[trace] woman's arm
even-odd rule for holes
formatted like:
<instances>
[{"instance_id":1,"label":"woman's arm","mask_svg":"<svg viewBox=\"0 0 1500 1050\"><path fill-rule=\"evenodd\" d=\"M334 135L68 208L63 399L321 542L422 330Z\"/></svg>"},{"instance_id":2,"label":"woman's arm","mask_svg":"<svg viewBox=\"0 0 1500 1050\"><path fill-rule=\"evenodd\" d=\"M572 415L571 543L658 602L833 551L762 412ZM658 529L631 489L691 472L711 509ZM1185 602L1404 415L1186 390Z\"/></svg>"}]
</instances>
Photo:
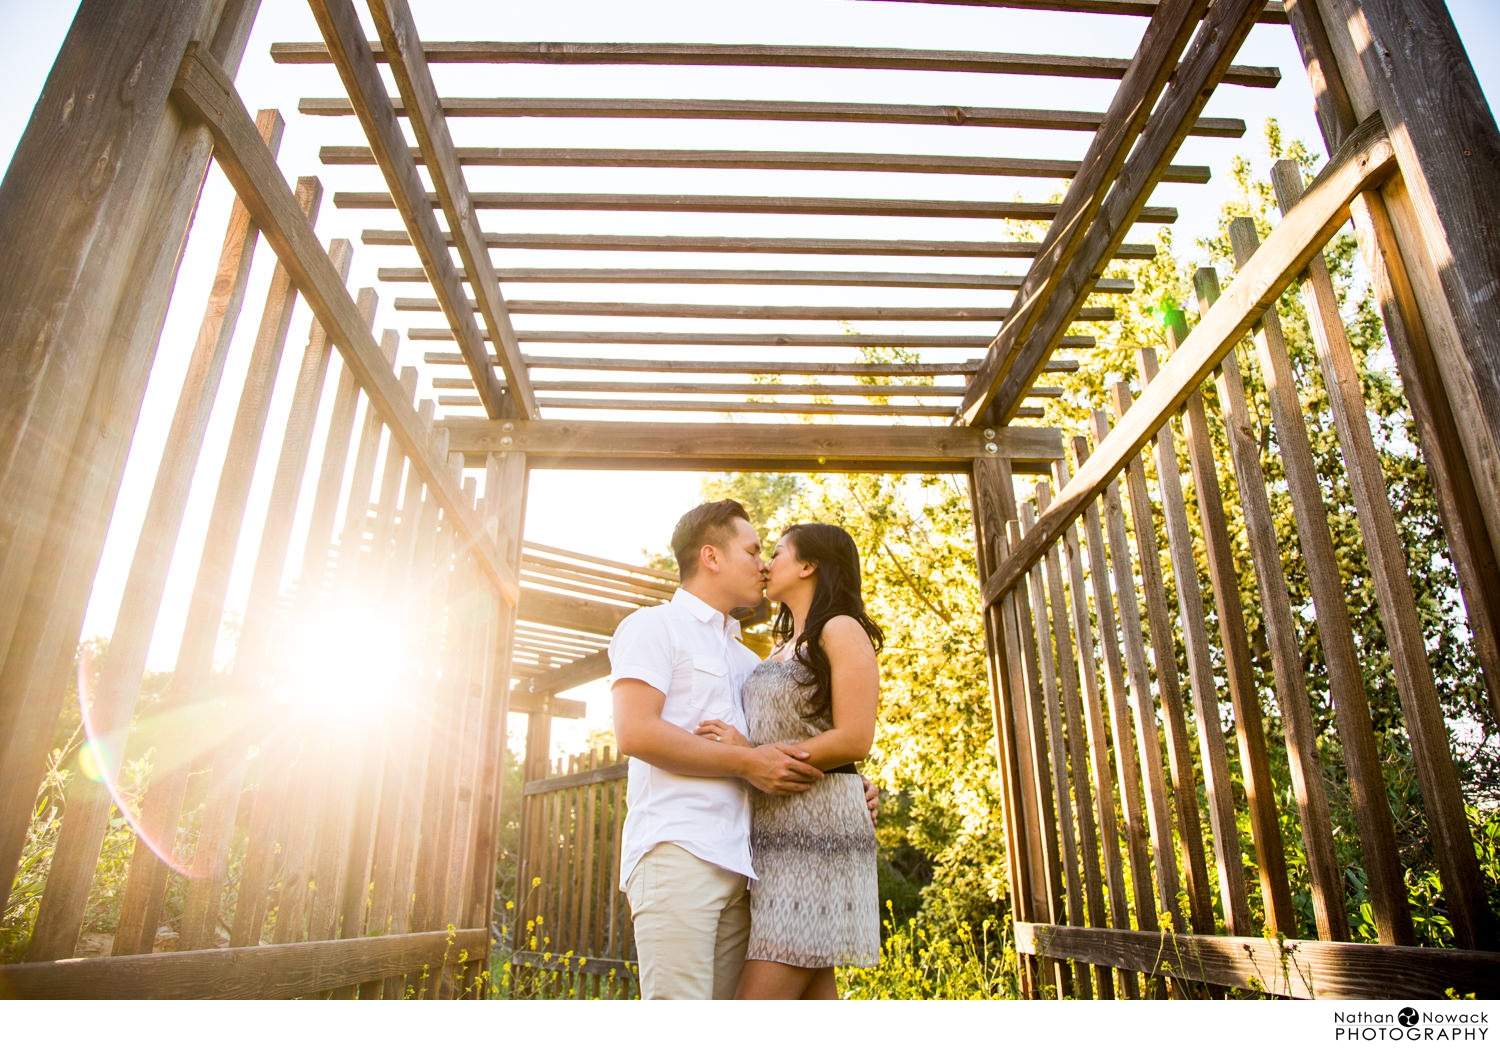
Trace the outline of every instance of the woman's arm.
<instances>
[{"instance_id":1,"label":"woman's arm","mask_svg":"<svg viewBox=\"0 0 1500 1050\"><path fill-rule=\"evenodd\" d=\"M873 743L880 683L876 652L863 627L850 616L836 616L824 624L821 641L831 669L833 728L796 744L809 755L808 762L820 769L829 769L866 759Z\"/></svg>"}]
</instances>

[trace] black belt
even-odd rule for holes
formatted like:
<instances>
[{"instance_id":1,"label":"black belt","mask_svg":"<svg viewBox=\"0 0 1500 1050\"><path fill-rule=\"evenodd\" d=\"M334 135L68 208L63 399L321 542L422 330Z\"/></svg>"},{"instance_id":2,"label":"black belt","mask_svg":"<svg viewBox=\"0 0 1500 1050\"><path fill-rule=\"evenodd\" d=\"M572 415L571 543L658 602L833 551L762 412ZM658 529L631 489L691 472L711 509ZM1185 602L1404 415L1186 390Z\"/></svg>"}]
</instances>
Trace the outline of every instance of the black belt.
<instances>
[{"instance_id":1,"label":"black belt","mask_svg":"<svg viewBox=\"0 0 1500 1050\"><path fill-rule=\"evenodd\" d=\"M825 774L851 774L858 775L859 771L855 763L849 763L832 769L824 770Z\"/></svg>"}]
</instances>

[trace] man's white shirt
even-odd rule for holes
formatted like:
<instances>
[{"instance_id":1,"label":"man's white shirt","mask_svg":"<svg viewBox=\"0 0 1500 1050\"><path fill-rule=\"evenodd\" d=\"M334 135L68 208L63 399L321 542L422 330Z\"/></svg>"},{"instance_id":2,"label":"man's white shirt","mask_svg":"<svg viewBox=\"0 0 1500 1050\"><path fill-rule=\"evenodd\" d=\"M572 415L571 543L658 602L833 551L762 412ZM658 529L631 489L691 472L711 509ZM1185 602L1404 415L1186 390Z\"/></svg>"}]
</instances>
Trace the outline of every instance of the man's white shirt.
<instances>
[{"instance_id":1,"label":"man's white shirt","mask_svg":"<svg viewBox=\"0 0 1500 1050\"><path fill-rule=\"evenodd\" d=\"M682 588L669 603L636 611L620 624L609 646L612 680L637 679L661 691L665 697L661 719L690 732L706 719L719 719L747 733L741 697L742 685L761 660L740 642L740 624ZM709 863L754 878L750 853L751 804L748 786L741 779L686 776L669 773L633 757L629 759L626 822L622 834L621 890L640 858L659 843L673 843Z\"/></svg>"}]
</instances>

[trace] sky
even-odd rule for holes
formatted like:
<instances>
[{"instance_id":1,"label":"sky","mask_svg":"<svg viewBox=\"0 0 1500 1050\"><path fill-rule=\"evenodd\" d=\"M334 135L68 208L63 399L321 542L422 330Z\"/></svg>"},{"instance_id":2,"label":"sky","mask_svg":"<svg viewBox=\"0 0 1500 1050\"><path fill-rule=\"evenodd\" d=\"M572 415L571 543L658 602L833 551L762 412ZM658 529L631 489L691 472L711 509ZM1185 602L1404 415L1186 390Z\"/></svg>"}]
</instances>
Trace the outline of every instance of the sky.
<instances>
[{"instance_id":1,"label":"sky","mask_svg":"<svg viewBox=\"0 0 1500 1050\"><path fill-rule=\"evenodd\" d=\"M413 5L423 39L601 40L624 39L1047 51L1046 41L1064 33L1070 53L1129 56L1146 21L845 0L762 0L756 4L563 2L501 5L426 0ZM726 88L723 69L517 65L509 67L434 66L440 92L446 95L524 95L837 98L1103 110L1115 83L970 74L778 69L741 71ZM457 144L640 146L956 152L997 155L1082 156L1087 135L966 128L959 147L945 128L747 122L462 120L451 123ZM264 0L236 85L249 108L278 107L289 121L279 157L289 177L317 173L326 185L318 233L355 242L351 289L373 284L377 265L416 265L412 251L360 245L361 229L400 227L395 213L338 210L331 200L334 189L384 189L377 170L321 166L318 145L362 143L357 120L299 118L298 97L345 93L332 67L276 67L267 56L272 41L318 39L317 27L302 0ZM85 636L111 632L160 448L212 278L232 195L216 170L205 184L85 626ZM697 501L700 474L533 471L528 495L527 538L627 562L664 548L675 518ZM1177 160L1212 167L1209 186L1163 186L1152 200L1179 208L1173 245L1181 258L1194 256L1193 242L1213 227L1232 156L1246 154L1264 171L1261 129L1267 115L1279 116L1285 136L1320 146L1308 86L1288 29L1263 25L1254 30L1236 61L1280 67L1284 76L1276 90L1222 87L1205 114L1244 118L1249 130L1242 140L1188 139ZM172 665L227 436L274 260L260 250L199 469L150 662L154 668ZM897 174L614 171L608 173L611 192L702 192L847 196L934 196L932 178ZM77 4L0 0L0 31L28 46L11 48L0 70L0 166L9 161ZM509 212L486 217L489 228L670 233L692 229L688 216ZM1449 5L1490 100L1500 96L1500 2L1453 0ZM472 189L598 190L598 171L504 168L470 174ZM721 217L713 225L726 234L860 236L857 218ZM269 440L256 474L229 603L243 602L277 449ZM495 253L496 265L735 265L722 257L666 256L577 260L558 253ZM1062 184L948 175L941 195L961 199L1039 198ZM267 434L280 434L310 316L304 303L294 317ZM419 294L418 286L386 287L376 329L440 325L440 315L394 312L391 296ZM767 301L778 292L711 288L666 291L671 301ZM880 305L880 289L798 289L794 301ZM935 222L911 219L882 236L965 237ZM539 298L605 298L592 289L530 285L520 295ZM451 348L404 338L397 365L416 363L424 350ZM976 304L975 293L938 292L932 303ZM816 262L765 256L748 265L806 267ZM952 260L952 271L996 269L993 260ZM859 329L874 334L899 329L872 323ZM572 319L556 327L588 327L591 319ZM596 328L626 327L617 320L599 319ZM306 498L293 549L306 527ZM680 330L702 329L703 322L684 321ZM983 323L967 334L994 334ZM804 330L838 331L812 322Z\"/></svg>"}]
</instances>

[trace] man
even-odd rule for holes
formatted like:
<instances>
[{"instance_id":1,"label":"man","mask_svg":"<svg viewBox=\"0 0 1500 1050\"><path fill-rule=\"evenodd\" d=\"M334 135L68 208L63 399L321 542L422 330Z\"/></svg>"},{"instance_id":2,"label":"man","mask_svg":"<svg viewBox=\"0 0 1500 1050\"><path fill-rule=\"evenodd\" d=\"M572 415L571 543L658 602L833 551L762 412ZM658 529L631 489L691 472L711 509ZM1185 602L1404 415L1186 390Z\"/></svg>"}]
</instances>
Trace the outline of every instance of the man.
<instances>
[{"instance_id":1,"label":"man","mask_svg":"<svg viewBox=\"0 0 1500 1050\"><path fill-rule=\"evenodd\" d=\"M750 854L751 788L777 795L805 791L824 773L806 762L808 754L790 744L773 743L754 748L725 747L692 731L706 719L719 719L746 733L740 690L760 659L739 641L740 628L731 611L759 605L764 586L760 539L742 505L731 499L696 506L679 520L671 538L681 585L670 603L633 612L618 628L609 647L615 734L621 752L629 755L628 814L622 837L621 884L631 908L640 968L642 998L732 999L744 961L750 921L747 878L754 878Z\"/></svg>"}]
</instances>

